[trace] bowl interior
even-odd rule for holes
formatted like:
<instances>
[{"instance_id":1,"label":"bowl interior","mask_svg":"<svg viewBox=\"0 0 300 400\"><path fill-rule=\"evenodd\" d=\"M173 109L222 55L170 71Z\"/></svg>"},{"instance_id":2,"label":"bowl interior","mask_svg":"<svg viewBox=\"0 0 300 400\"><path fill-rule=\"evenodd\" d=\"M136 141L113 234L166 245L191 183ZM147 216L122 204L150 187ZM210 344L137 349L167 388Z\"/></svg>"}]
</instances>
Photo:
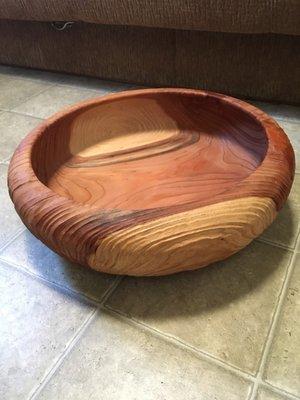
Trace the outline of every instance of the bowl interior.
<instances>
[{"instance_id":1,"label":"bowl interior","mask_svg":"<svg viewBox=\"0 0 300 400\"><path fill-rule=\"evenodd\" d=\"M42 182L58 194L80 203L93 205L100 209L137 210L170 206L205 200L223 192L230 190L247 177L260 165L266 154L268 142L264 128L251 114L219 97L183 93L161 92L153 93L133 93L128 95L100 100L98 104L88 105L66 114L48 126L35 144L32 153L32 163L35 173Z\"/></svg>"}]
</instances>

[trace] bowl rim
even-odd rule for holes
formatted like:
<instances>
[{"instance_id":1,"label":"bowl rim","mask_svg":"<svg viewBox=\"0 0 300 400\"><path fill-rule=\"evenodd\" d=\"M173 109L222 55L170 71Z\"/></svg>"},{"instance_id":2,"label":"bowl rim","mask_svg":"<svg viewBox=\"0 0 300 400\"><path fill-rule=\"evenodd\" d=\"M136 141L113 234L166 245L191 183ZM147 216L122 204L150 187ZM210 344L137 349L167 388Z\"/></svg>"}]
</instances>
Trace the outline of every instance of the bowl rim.
<instances>
[{"instance_id":1,"label":"bowl rim","mask_svg":"<svg viewBox=\"0 0 300 400\"><path fill-rule=\"evenodd\" d=\"M26 216L29 212L28 206L22 196L34 200L31 205L38 212L41 200L45 204L50 198L53 205L55 204L66 207L72 210L78 209L76 213L76 218L82 218L83 216L92 212L99 212L98 206L83 204L73 200L65 198L52 190L42 182L38 178L32 166L31 161L33 146L37 139L53 124L67 115L74 114L79 110L86 111L90 108L109 102L133 97L142 96L146 94L178 94L208 98L214 98L242 111L250 116L260 124L264 130L267 141L267 148L264 158L254 171L250 175L253 181L257 177L258 181L263 174L269 173L271 179L277 179L280 175L280 171L271 172L267 162L270 156L277 158L280 162L283 157L283 149L291 160L289 167L285 171L285 176L288 169L290 174L291 182L283 185L285 187L280 187L273 193L277 208L280 209L286 198L290 188L294 173L294 156L292 148L288 138L282 129L272 117L256 107L242 100L226 95L208 91L195 89L177 88L149 88L145 89L138 89L108 94L103 96L82 101L65 108L51 116L30 132L21 142L15 151L9 165L8 176L8 182L9 192L18 212L26 225ZM284 192L288 192L278 204L275 197L280 195L276 192ZM234 187L229 190L230 194L235 191ZM248 178L244 178L246 183ZM217 200L212 203L220 202Z\"/></svg>"}]
</instances>

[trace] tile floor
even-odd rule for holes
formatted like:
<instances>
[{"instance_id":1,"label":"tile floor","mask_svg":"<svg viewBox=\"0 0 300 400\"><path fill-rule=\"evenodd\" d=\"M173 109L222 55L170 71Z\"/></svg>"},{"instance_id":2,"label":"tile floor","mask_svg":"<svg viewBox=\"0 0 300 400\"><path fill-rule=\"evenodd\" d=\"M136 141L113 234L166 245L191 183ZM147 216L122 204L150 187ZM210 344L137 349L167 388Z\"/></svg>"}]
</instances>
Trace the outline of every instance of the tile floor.
<instances>
[{"instance_id":1,"label":"tile floor","mask_svg":"<svg viewBox=\"0 0 300 400\"><path fill-rule=\"evenodd\" d=\"M0 259L0 399L5 400L29 399L60 400L72 399L131 400L183 399L204 400L271 400L300 399L300 246L299 239L300 199L300 109L292 106L257 103L275 117L288 134L294 146L298 164L295 182L287 204L275 222L261 237L239 253L228 260L198 271L160 278L120 278L90 271L65 261L36 240L24 227L15 213L6 189L6 178L9 159L19 140L43 119L65 106L81 100L132 87L128 85L88 78L1 66L0 71L0 200L1 204Z\"/></svg>"}]
</instances>

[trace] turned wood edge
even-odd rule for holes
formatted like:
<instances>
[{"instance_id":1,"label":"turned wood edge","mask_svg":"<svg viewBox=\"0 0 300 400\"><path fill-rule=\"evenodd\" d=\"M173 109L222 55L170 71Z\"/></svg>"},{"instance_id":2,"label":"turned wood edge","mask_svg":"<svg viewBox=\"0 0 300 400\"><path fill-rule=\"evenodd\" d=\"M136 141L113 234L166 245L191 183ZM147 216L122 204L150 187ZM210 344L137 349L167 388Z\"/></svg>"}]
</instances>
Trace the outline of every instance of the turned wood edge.
<instances>
[{"instance_id":1,"label":"turned wood edge","mask_svg":"<svg viewBox=\"0 0 300 400\"><path fill-rule=\"evenodd\" d=\"M140 275L148 276L163 275L203 267L211 263L228 257L250 243L253 239L261 234L273 221L277 215L276 206L272 198L248 197L214 204L189 211L161 218L125 229L110 234L101 241L95 252L88 257L87 262L91 268L115 274Z\"/></svg>"}]
</instances>

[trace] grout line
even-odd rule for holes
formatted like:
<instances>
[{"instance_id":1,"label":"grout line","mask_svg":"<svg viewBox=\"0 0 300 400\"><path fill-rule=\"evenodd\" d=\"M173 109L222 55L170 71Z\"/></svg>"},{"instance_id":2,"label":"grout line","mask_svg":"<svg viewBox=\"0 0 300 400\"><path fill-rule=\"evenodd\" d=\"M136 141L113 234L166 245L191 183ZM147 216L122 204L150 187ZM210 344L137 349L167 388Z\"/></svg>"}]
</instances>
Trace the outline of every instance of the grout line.
<instances>
[{"instance_id":1,"label":"grout line","mask_svg":"<svg viewBox=\"0 0 300 400\"><path fill-rule=\"evenodd\" d=\"M154 328L149 326L144 323L129 316L117 310L106 304L101 307L118 318L163 340L166 342L171 343L175 346L190 352L198 357L216 365L244 379L254 382L256 378L252 375L215 357L210 354L191 345L174 336L164 333Z\"/></svg>"},{"instance_id":2,"label":"grout line","mask_svg":"<svg viewBox=\"0 0 300 400\"><path fill-rule=\"evenodd\" d=\"M66 88L76 89L80 91L92 92L96 92L99 96L102 95L110 93L115 93L107 90L100 87L98 89L96 88L92 89L94 88L83 87L70 84L66 84L59 82L56 85L63 88L68 87ZM100 95L99 93L100 91Z\"/></svg>"},{"instance_id":3,"label":"grout line","mask_svg":"<svg viewBox=\"0 0 300 400\"><path fill-rule=\"evenodd\" d=\"M89 321L84 322L70 341L65 350L59 357L49 371L38 385L38 387L33 391L28 400L34 400L54 374L57 369L62 363L64 359L71 351L83 333L83 325L87 327L92 320L92 316L99 310L105 310L140 329L151 333L160 338L194 354L199 357L214 363L226 370L233 373L246 380L255 381L255 377L210 355L186 343L175 337L163 333L141 322L131 318L105 304L124 278L123 276L117 276L114 281L103 295L100 302L98 302L80 292L76 292L71 289L56 283L36 274L20 265L4 259L0 257L0 261L15 268L21 273L28 275L34 279L50 287L53 287L82 301L90 303L90 305L96 307L89 319Z\"/></svg>"},{"instance_id":4,"label":"grout line","mask_svg":"<svg viewBox=\"0 0 300 400\"><path fill-rule=\"evenodd\" d=\"M67 295L76 299L97 307L99 306L99 302L94 299L87 296L82 293L73 290L65 286L59 284L53 281L47 279L40 275L34 273L21 265L5 259L0 256L0 262L6 264L15 269L19 272L25 275L29 276L35 280L51 288L54 288L59 290L63 293Z\"/></svg>"},{"instance_id":5,"label":"grout line","mask_svg":"<svg viewBox=\"0 0 300 400\"><path fill-rule=\"evenodd\" d=\"M257 375L250 395L248 400L254 400L256 397L259 385L263 380L263 374L264 374L267 361L271 348L281 314L282 309L284 302L285 302L290 280L295 266L295 261L297 253L294 251L287 270L284 281L275 310L273 316L266 341L264 347L260 361ZM298 244L300 237L299 233L296 241L296 245Z\"/></svg>"},{"instance_id":6,"label":"grout line","mask_svg":"<svg viewBox=\"0 0 300 400\"><path fill-rule=\"evenodd\" d=\"M246 395L245 395L244 399L247 399L245 400L249 399L249 398L251 395L253 389L254 383L252 384L250 384Z\"/></svg>"},{"instance_id":7,"label":"grout line","mask_svg":"<svg viewBox=\"0 0 300 400\"><path fill-rule=\"evenodd\" d=\"M8 109L4 109L4 111L10 112L14 112L14 109L25 103L29 100L30 100L35 97L43 93L49 89L57 85L58 84L50 83L46 86L46 87L37 92L33 93L35 94L30 95L20 102L16 104L12 107ZM40 117L35 117L34 115L24 114L22 114L27 116L28 115L32 117L38 118Z\"/></svg>"},{"instance_id":8,"label":"grout line","mask_svg":"<svg viewBox=\"0 0 300 400\"><path fill-rule=\"evenodd\" d=\"M123 278L122 276L117 276L114 281L106 291L102 297L99 303L89 315L83 323L76 332L70 341L66 344L65 349L58 357L56 360L44 375L37 386L32 390L28 397L28 400L32 400L36 399L59 368L68 355L72 352L73 349L79 341L84 335L89 326L96 317L97 313L101 308L101 306L109 297L116 289L118 285L119 285Z\"/></svg>"},{"instance_id":9,"label":"grout line","mask_svg":"<svg viewBox=\"0 0 300 400\"><path fill-rule=\"evenodd\" d=\"M23 266L4 259L0 255L0 260L5 263L13 266L21 272L26 274L50 287L54 287L58 289L83 301L86 301L93 305L98 309L103 309L112 313L120 318L137 327L147 331L159 337L165 341L170 342L181 348L189 351L199 357L209 361L230 372L242 378L252 382L258 386L261 380L250 374L215 357L210 354L200 350L171 335L166 334L139 321L129 317L125 314L118 311L109 306L104 304L116 289L123 279L123 276L117 276L114 281L103 296L100 302L82 293L78 292L54 282L34 273ZM290 263L294 262L292 258ZM17 236L22 233L20 232Z\"/></svg>"},{"instance_id":10,"label":"grout line","mask_svg":"<svg viewBox=\"0 0 300 400\"><path fill-rule=\"evenodd\" d=\"M295 244L293 247L291 246L286 245L271 241L271 240L263 238L264 237L259 237L254 240L261 242L262 243L263 243L280 248L288 251L293 252L295 248Z\"/></svg>"},{"instance_id":11,"label":"grout line","mask_svg":"<svg viewBox=\"0 0 300 400\"><path fill-rule=\"evenodd\" d=\"M282 396L283 394L287 399L292 400L298 400L300 399L298 396L291 394L293 393L288 392L283 389L280 389L276 387L271 384L267 383L263 381L260 382L260 383L263 387L268 389L273 392Z\"/></svg>"},{"instance_id":12,"label":"grout line","mask_svg":"<svg viewBox=\"0 0 300 400\"><path fill-rule=\"evenodd\" d=\"M124 276L120 276L120 275L115 277L114 281L107 290L102 297L100 303L99 301L98 307L104 306L105 303L114 292L120 284L124 278Z\"/></svg>"},{"instance_id":13,"label":"grout line","mask_svg":"<svg viewBox=\"0 0 300 400\"><path fill-rule=\"evenodd\" d=\"M45 373L41 380L37 385L30 393L28 397L28 400L36 399L46 385L51 379L65 358L72 350L79 340L83 335L85 331L95 317L98 310L99 309L95 308L93 310L85 320L68 343L66 344L65 349L57 358L51 366Z\"/></svg>"},{"instance_id":14,"label":"grout line","mask_svg":"<svg viewBox=\"0 0 300 400\"><path fill-rule=\"evenodd\" d=\"M102 308L112 314L116 317L132 325L157 337L182 349L190 352L200 358L210 362L234 374L243 379L245 379L253 383L252 389L250 387L249 400L252 395L256 396L258 387L260 384L272 390L278 394L286 396L289 400L299 400L300 398L282 389L280 389L268 383L263 381L261 376L256 377L209 354L171 335L164 333L137 320L117 310L103 302ZM285 281L288 285L289 278L293 272L294 260L294 255L291 259L289 267L286 276ZM276 310L279 316L281 305L278 300ZM283 295L283 288L279 297L283 296L281 302L284 303L286 290ZM256 392L253 394L253 387L256 387ZM266 347L265 347L266 356L268 355ZM274 324L273 331L276 328ZM274 322L276 323L278 316ZM269 335L270 338L271 331Z\"/></svg>"},{"instance_id":15,"label":"grout line","mask_svg":"<svg viewBox=\"0 0 300 400\"><path fill-rule=\"evenodd\" d=\"M35 119L37 119L41 121L44 121L45 119L40 117L34 116L21 112L11 109L12 110L7 110L4 112L9 113L17 114L19 115L32 118ZM17 105L16 107L18 107Z\"/></svg>"},{"instance_id":16,"label":"grout line","mask_svg":"<svg viewBox=\"0 0 300 400\"><path fill-rule=\"evenodd\" d=\"M256 390L261 383L265 386L270 387L277 393L286 395L292 400L298 399L296 397L289 393L277 388L274 389L273 386L252 375L226 363L219 359L184 342L177 338L159 331L116 310L109 306L104 304L120 284L123 279L123 276L118 276L103 295L100 303L85 295L46 279L40 276L35 274L21 266L17 264L12 263L0 258L5 263L11 265L16 268L22 273L29 275L35 279L44 283L51 287L55 287L70 295L76 296L80 300L88 301L92 305L96 307L95 311L103 309L126 321L127 323L131 324L160 338L192 353L197 356L215 364L224 369L242 378L254 383L253 387L256 386ZM51 378L58 367L62 364L63 360L76 344L79 339L75 341L76 337L80 335L82 328L79 328L80 332L78 331L69 344L68 347L72 345L69 351L65 350L64 355L61 355L47 376L46 375L44 384L40 383L38 387L43 387L37 392L37 395ZM294 256L289 264L292 265L294 260ZM30 400L36 398L30 396ZM86 322L86 326L90 325ZM48 375L50 376L46 379ZM90 323L92 318L91 316Z\"/></svg>"},{"instance_id":17,"label":"grout line","mask_svg":"<svg viewBox=\"0 0 300 400\"><path fill-rule=\"evenodd\" d=\"M68 295L72 295L79 300L87 301L91 305L95 306L97 310L103 309L107 311L108 310L126 320L140 327L142 326L144 329L164 338L164 340L168 340L186 349L188 349L194 353L202 355L205 359L214 360L216 364L225 368L249 380L254 380L253 376L249 375L241 370L229 365L206 353L197 349L174 337L164 334L157 330L149 327L141 322L131 319L108 306L104 306L104 304L114 292L124 278L123 276L117 276L114 281L103 295L100 302L82 293L73 290L69 288L47 279L40 275L34 273L23 266L10 261L8 261L0 256L0 261L15 268L20 272L25 274L40 282L45 284L49 287L55 287ZM10 243L19 235L23 232L21 230L10 242ZM5 247L9 244L8 242Z\"/></svg>"},{"instance_id":18,"label":"grout line","mask_svg":"<svg viewBox=\"0 0 300 400\"><path fill-rule=\"evenodd\" d=\"M122 319L138 328L151 333L165 341L170 342L179 347L192 353L197 356L215 364L224 369L234 374L255 384L258 380L257 387L261 380L250 374L215 357L210 354L200 350L171 335L166 334L139 321L132 318L121 312L114 309L108 305L105 305L106 302L116 289L124 278L123 276L117 276L114 281L103 295L100 302L82 293L73 290L69 288L47 279L40 275L38 275L27 269L21 265L5 260L0 257L0 260L6 264L10 265L19 270L20 272L30 276L34 279L43 283L50 287L53 287L82 301L88 302L99 310L103 309ZM276 392L281 393L280 389L276 388ZM267 382L264 386L271 386ZM296 398L292 397L290 398L293 400ZM287 392L281 392L285 394Z\"/></svg>"},{"instance_id":19,"label":"grout line","mask_svg":"<svg viewBox=\"0 0 300 400\"><path fill-rule=\"evenodd\" d=\"M41 76L39 77L31 75L27 76L20 75L16 74L5 73L5 72L1 74L1 69L0 71L0 75L7 77L9 79L18 79L27 81L38 82L36 81L43 82L47 82L50 84L54 84L71 87L72 88L77 88L81 89L94 90L98 91L98 89L91 89L87 87L81 86L74 84L68 82L69 77L74 78L74 82L78 78L78 82L80 82L80 79L85 78L92 80L99 80L99 83L114 83L120 86L124 85L130 87L137 86L137 84L133 83L126 82L118 80L105 79L103 78L85 75L78 75L70 73L69 74L55 71L51 71L32 68L24 68L20 67L22 71L26 73L27 70L40 72ZM51 73L58 79L52 80L47 80L47 74ZM42 75L45 74L46 78Z\"/></svg>"},{"instance_id":20,"label":"grout line","mask_svg":"<svg viewBox=\"0 0 300 400\"><path fill-rule=\"evenodd\" d=\"M24 101L10 109L5 110L5 111L18 113L18 114L42 120L46 120L48 119L53 115L59 112L59 110L55 111L48 115L44 117L39 116L30 112L18 112L18 111L14 109L24 104L29 100L33 99L41 94L54 87L60 88L64 88L67 86L56 83L49 86L44 90L33 95L29 97ZM82 88L76 88L80 91L84 92L88 92L90 95L87 99L91 99L103 96L107 94L112 92L107 92L88 89ZM85 99L80 99L82 100L73 101L60 107L60 110L68 108L75 104L84 100ZM74 89L74 85L69 87Z\"/></svg>"},{"instance_id":21,"label":"grout line","mask_svg":"<svg viewBox=\"0 0 300 400\"><path fill-rule=\"evenodd\" d=\"M17 73L16 74L3 72L1 76L5 76L8 79L15 79L27 81L36 82L48 83L53 86L57 85L94 91L105 90L100 88L95 88L95 89L82 86L78 86L75 84L68 83L68 77L74 77L74 79L79 78L95 79L104 82L112 82L120 85L120 86L124 85L131 87L137 86L142 86L135 84L137 83L132 83L116 80L102 78L84 75L68 74L56 71L50 71L39 69L30 68L13 66L4 64L0 64L0 66L15 68ZM296 117L288 117L279 116L271 112L265 111L261 108L261 104L256 103L260 103L268 105L273 105L274 103L267 101L262 101L254 99L245 99L244 101L248 102L256 107L261 109L268 114L273 118L280 121L291 122L299 125L300 119ZM41 76L39 77L35 77L31 75L27 76L18 75L18 71L26 73L27 70L40 72ZM45 79L43 76L44 73L46 77L49 73L54 75L54 78L56 75L57 80L53 81ZM286 106L296 108L298 106L292 105L288 105ZM284 104L277 104L278 107L287 105L283 103ZM9 111L11 110L0 109L0 111ZM149 87L149 85L141 85L144 87ZM175 39L175 46L176 44L176 37ZM175 50L176 52L176 45Z\"/></svg>"},{"instance_id":22,"label":"grout line","mask_svg":"<svg viewBox=\"0 0 300 400\"><path fill-rule=\"evenodd\" d=\"M120 89L113 90L109 89L105 89L100 86L98 87L100 88L92 88L81 86L77 86L79 85L69 83L59 82L58 85L64 87L81 90L95 92L99 94L99 96L103 96L107 94L115 93L119 92L123 90L129 90L129 87L124 88ZM130 88L132 88L131 85ZM121 83L120 86L122 85Z\"/></svg>"},{"instance_id":23,"label":"grout line","mask_svg":"<svg viewBox=\"0 0 300 400\"><path fill-rule=\"evenodd\" d=\"M120 84L120 87L114 89L104 88L100 86L99 88L91 88L78 86L69 84L65 84L59 83L59 86L82 90L97 93L98 97L105 96L111 94L115 94L119 93L123 91L127 91L140 89L140 87L131 86L127 87L122 87L121 88L122 84ZM149 87L143 87L146 89Z\"/></svg>"},{"instance_id":24,"label":"grout line","mask_svg":"<svg viewBox=\"0 0 300 400\"><path fill-rule=\"evenodd\" d=\"M300 399L285 391L275 387L259 378L254 376L213 356L192 346L177 338L159 331L118 311L107 305L104 304L117 288L124 278L123 276L117 276L114 281L103 295L101 301L98 302L81 293L72 290L35 274L21 266L12 263L0 258L2 262L11 265L17 269L22 273L29 275L33 278L44 283L48 286L57 288L70 295L72 295L81 300L90 302L91 305L95 306L95 309L85 322L79 329L70 341L65 350L60 356L42 380L37 388L32 392L31 397L27 400L34 400L46 385L67 356L71 351L79 340L83 335L85 330L92 321L97 311L104 310L132 325L149 333L182 349L190 352L199 358L204 359L241 378L249 381L253 383L253 387L261 384L264 386L269 387L275 392L286 396L292 400L298 400ZM294 262L292 258L291 265Z\"/></svg>"},{"instance_id":25,"label":"grout line","mask_svg":"<svg viewBox=\"0 0 300 400\"><path fill-rule=\"evenodd\" d=\"M34 273L34 272L20 264L15 263L0 256L0 262L4 263L14 268L19 271L19 272L29 276L35 280L50 287L55 288L68 295L84 302L89 303L95 307L99 307L103 303L108 300L109 296L112 294L123 279L123 276L116 276L114 280L108 288L104 293L100 300L98 300L83 293L79 291L74 290L66 286L60 284L52 280L46 278L39 274ZM21 234L22 232L18 233Z\"/></svg>"},{"instance_id":26,"label":"grout line","mask_svg":"<svg viewBox=\"0 0 300 400\"><path fill-rule=\"evenodd\" d=\"M3 111L3 113L14 114L24 117L35 119L39 120L41 124L44 120L45 119L38 117L36 117L31 115L16 111L12 110L5 110L7 111ZM6 167L9 163L11 158L12 158L14 151L12 151L10 155L0 161L1 166L2 165L6 165ZM0 114L1 116L2 112L0 109Z\"/></svg>"},{"instance_id":27,"label":"grout line","mask_svg":"<svg viewBox=\"0 0 300 400\"><path fill-rule=\"evenodd\" d=\"M4 249L5 250L6 246L7 247L19 236L26 230L26 229L25 225L24 227L20 227L16 234L11 237L8 241L4 243L2 247L0 247L0 255ZM6 164L1 164L4 165L8 165ZM1 254L0 257L1 259Z\"/></svg>"},{"instance_id":28,"label":"grout line","mask_svg":"<svg viewBox=\"0 0 300 400\"><path fill-rule=\"evenodd\" d=\"M60 77L56 80L51 82L41 76L42 77L31 77L8 74L9 78L18 79L27 81L36 82L49 83L49 85L54 85L76 89L83 90L91 91L99 93L99 91L104 94L113 93L124 90L129 90L136 87L138 84L124 82L120 81L114 81L107 79L103 79L95 77L83 75L66 74ZM83 78L99 80L99 87L92 87L84 86L84 82L80 86L80 78ZM104 84L111 83L115 84L115 87L121 87L121 89L105 89L101 87L101 83ZM73 84L67 81L70 76L75 78ZM76 84L76 78L78 78L78 84ZM8 111L5 109L1 111ZM52 72L50 71L44 71L47 72Z\"/></svg>"},{"instance_id":29,"label":"grout line","mask_svg":"<svg viewBox=\"0 0 300 400\"><path fill-rule=\"evenodd\" d=\"M64 77L60 76L60 77L57 76L58 80L54 79L52 80L47 78L47 74L49 77L49 72L54 74L55 75L57 74L54 72L46 70L41 70L32 68L22 67L12 67L15 68L20 68L21 71L16 71L16 73L12 73L2 72L1 74L1 66L4 64L0 64L0 78L3 77L6 79L11 80L15 80L28 81L36 83L44 83L55 84L59 82ZM21 75L17 73L19 72L23 72L26 74L27 71L41 72L41 76L39 77L35 75L35 77L33 74L29 75ZM66 75L64 74L63 74L57 73L59 75Z\"/></svg>"},{"instance_id":30,"label":"grout line","mask_svg":"<svg viewBox=\"0 0 300 400\"><path fill-rule=\"evenodd\" d=\"M96 307L98 307L102 300L98 301L98 300L83 293L72 289L66 286L60 284L52 280L46 278L41 275L35 273L20 264L15 263L11 261L5 259L0 256L0 261L14 268L19 271L19 272L29 276L34 279L48 286L59 290L69 296L76 298L81 301L88 303ZM107 290L115 283L113 282ZM105 292L103 296L107 293Z\"/></svg>"}]
</instances>

